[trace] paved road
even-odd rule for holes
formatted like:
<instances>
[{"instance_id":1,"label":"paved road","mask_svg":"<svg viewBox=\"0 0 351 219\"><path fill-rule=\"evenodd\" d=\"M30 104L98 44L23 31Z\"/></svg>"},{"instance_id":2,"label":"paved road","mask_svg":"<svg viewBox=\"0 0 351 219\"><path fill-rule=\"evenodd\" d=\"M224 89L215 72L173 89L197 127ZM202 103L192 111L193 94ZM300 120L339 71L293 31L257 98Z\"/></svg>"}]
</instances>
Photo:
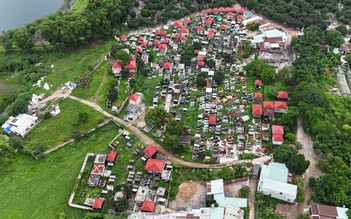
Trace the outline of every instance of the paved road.
<instances>
[{"instance_id":1,"label":"paved road","mask_svg":"<svg viewBox=\"0 0 351 219\"><path fill-rule=\"evenodd\" d=\"M240 163L248 162L252 162L252 160L241 160L232 162L224 165L220 164L207 164L195 163L182 160L172 155L169 151L165 149L159 144L143 133L136 127L129 123L113 115L112 115L104 110L98 105L97 104L90 101L73 96L68 96L68 98L78 101L93 108L102 114L110 118L111 118L118 123L123 125L144 140L145 143L154 145L155 147L173 163L191 167L200 168L220 168L222 167Z\"/></svg>"}]
</instances>

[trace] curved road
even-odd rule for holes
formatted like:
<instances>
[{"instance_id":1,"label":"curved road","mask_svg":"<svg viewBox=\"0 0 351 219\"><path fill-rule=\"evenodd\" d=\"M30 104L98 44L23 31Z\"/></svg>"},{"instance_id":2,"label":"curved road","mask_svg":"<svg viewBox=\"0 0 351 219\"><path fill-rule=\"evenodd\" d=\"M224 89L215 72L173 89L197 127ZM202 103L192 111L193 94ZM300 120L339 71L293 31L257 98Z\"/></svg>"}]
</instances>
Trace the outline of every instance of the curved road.
<instances>
[{"instance_id":1,"label":"curved road","mask_svg":"<svg viewBox=\"0 0 351 219\"><path fill-rule=\"evenodd\" d=\"M252 160L240 160L236 161L226 164L207 164L195 163L182 160L178 158L173 155L159 144L143 133L136 127L113 115L112 115L104 110L98 105L97 104L87 100L73 96L68 96L68 98L78 101L93 108L102 114L108 117L113 119L116 122L123 125L132 131L136 134L146 142L153 145L163 154L173 163L191 167L200 168L220 168L225 166L229 166L235 164L247 162L252 162Z\"/></svg>"}]
</instances>

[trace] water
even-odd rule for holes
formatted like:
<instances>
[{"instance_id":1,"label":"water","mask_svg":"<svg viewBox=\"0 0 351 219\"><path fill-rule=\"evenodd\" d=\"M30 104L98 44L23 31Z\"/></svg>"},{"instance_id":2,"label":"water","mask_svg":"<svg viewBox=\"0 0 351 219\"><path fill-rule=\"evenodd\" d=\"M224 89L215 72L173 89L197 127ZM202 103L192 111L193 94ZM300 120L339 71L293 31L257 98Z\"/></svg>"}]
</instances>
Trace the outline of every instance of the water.
<instances>
[{"instance_id":1,"label":"water","mask_svg":"<svg viewBox=\"0 0 351 219\"><path fill-rule=\"evenodd\" d=\"M13 29L24 26L28 23L36 19L59 10L64 0L0 0L0 33L5 30Z\"/></svg>"}]
</instances>

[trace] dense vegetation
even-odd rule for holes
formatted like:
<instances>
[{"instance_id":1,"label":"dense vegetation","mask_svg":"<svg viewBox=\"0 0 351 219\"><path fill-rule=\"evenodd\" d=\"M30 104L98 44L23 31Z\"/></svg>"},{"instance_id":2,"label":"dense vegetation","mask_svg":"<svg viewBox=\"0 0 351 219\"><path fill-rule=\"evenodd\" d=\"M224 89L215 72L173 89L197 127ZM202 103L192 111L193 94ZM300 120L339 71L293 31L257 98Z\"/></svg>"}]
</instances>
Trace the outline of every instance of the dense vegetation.
<instances>
[{"instance_id":1,"label":"dense vegetation","mask_svg":"<svg viewBox=\"0 0 351 219\"><path fill-rule=\"evenodd\" d=\"M292 96L294 105L298 106L298 112L302 119L305 129L314 139L314 149L322 155L322 159L320 163L321 170L326 173L317 183L313 200L327 204L342 206L342 205L351 206L351 169L348 167L351 161L351 149L349 144L351 141L351 114L347 111L351 106L351 98L341 97L327 93L327 89L332 81L330 71L333 72L331 68L338 63L338 57L331 53L329 53L321 47L321 43L326 37L327 33L322 31L317 27L313 26L306 29L304 36L293 40L292 45L300 57L294 62L295 72L295 79L298 84Z\"/></svg>"},{"instance_id":2,"label":"dense vegetation","mask_svg":"<svg viewBox=\"0 0 351 219\"><path fill-rule=\"evenodd\" d=\"M200 11L205 8L222 7L232 6L235 2L232 0L198 0L194 1L190 0L144 0L145 6L141 10L141 17L134 18L128 22L128 27L132 29L137 29L135 28L146 26L150 27L159 25L167 22L170 18L175 19L179 19L183 17L192 13Z\"/></svg>"}]
</instances>

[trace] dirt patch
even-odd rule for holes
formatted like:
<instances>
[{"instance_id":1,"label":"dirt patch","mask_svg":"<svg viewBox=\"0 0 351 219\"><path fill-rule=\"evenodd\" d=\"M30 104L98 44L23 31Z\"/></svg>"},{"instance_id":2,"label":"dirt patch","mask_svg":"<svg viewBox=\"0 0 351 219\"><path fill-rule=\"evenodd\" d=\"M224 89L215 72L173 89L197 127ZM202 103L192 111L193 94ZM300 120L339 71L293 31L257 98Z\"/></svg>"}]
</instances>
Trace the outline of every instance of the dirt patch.
<instances>
[{"instance_id":1,"label":"dirt patch","mask_svg":"<svg viewBox=\"0 0 351 219\"><path fill-rule=\"evenodd\" d=\"M178 188L178 193L175 200L170 202L169 207L170 208L174 210L185 210L189 208L198 208L205 207L206 203L205 204L206 196L206 187L205 183L195 182L183 182Z\"/></svg>"},{"instance_id":2,"label":"dirt patch","mask_svg":"<svg viewBox=\"0 0 351 219\"><path fill-rule=\"evenodd\" d=\"M240 190L242 186L249 186L249 180L247 179L248 180L240 181L232 183L225 184L224 187L225 195L229 197L238 197L239 195L239 190Z\"/></svg>"},{"instance_id":3,"label":"dirt patch","mask_svg":"<svg viewBox=\"0 0 351 219\"><path fill-rule=\"evenodd\" d=\"M298 215L296 212L299 212L299 205L296 204L292 205L278 204L276 207L276 213L280 215L287 218L288 219L296 219Z\"/></svg>"}]
</instances>

